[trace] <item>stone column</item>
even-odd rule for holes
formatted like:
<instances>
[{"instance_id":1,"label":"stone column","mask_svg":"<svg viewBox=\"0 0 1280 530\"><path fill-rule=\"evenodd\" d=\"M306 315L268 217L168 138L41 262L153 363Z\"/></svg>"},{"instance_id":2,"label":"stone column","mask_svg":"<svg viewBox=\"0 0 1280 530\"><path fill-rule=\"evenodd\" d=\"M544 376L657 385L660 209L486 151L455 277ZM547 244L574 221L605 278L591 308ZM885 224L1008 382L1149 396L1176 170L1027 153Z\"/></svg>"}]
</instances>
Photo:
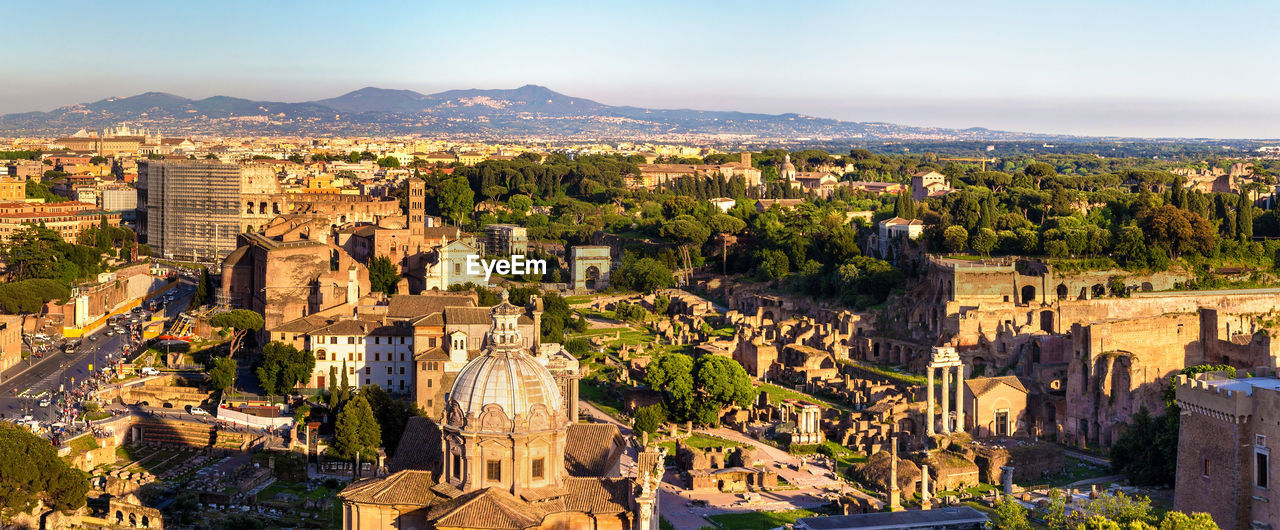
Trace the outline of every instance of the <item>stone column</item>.
<instances>
[{"instance_id":1,"label":"stone column","mask_svg":"<svg viewBox=\"0 0 1280 530\"><path fill-rule=\"evenodd\" d=\"M927 401L926 413L926 423L927 435L932 436L935 432L934 385L934 373L935 369L931 363L927 369L926 403Z\"/></svg>"},{"instance_id":2,"label":"stone column","mask_svg":"<svg viewBox=\"0 0 1280 530\"><path fill-rule=\"evenodd\" d=\"M896 435L890 438L891 449L889 511L902 511L900 496L901 495L897 478L897 462L898 460L897 441Z\"/></svg>"},{"instance_id":3,"label":"stone column","mask_svg":"<svg viewBox=\"0 0 1280 530\"><path fill-rule=\"evenodd\" d=\"M570 396L569 401L569 409L568 420L573 423L578 422L579 418L578 402L579 400L579 382L578 378L570 378L569 391Z\"/></svg>"},{"instance_id":4,"label":"stone column","mask_svg":"<svg viewBox=\"0 0 1280 530\"><path fill-rule=\"evenodd\" d=\"M950 391L950 381L951 371L945 367L941 369L942 379L941 401L942 423L942 434L951 434L950 419L950 405L949 401Z\"/></svg>"},{"instance_id":5,"label":"stone column","mask_svg":"<svg viewBox=\"0 0 1280 530\"><path fill-rule=\"evenodd\" d=\"M964 407L963 398L964 376L965 367L962 363L956 366L956 388L955 392L956 412L957 423L956 428L956 432L965 432L965 426Z\"/></svg>"},{"instance_id":6,"label":"stone column","mask_svg":"<svg viewBox=\"0 0 1280 530\"><path fill-rule=\"evenodd\" d=\"M1002 476L1002 484L1004 495L1013 495L1013 475L1014 467L1010 466L1001 466Z\"/></svg>"},{"instance_id":7,"label":"stone column","mask_svg":"<svg viewBox=\"0 0 1280 530\"><path fill-rule=\"evenodd\" d=\"M931 501L929 493L929 481L928 466L923 464L921 466L921 510L929 510L931 507Z\"/></svg>"}]
</instances>

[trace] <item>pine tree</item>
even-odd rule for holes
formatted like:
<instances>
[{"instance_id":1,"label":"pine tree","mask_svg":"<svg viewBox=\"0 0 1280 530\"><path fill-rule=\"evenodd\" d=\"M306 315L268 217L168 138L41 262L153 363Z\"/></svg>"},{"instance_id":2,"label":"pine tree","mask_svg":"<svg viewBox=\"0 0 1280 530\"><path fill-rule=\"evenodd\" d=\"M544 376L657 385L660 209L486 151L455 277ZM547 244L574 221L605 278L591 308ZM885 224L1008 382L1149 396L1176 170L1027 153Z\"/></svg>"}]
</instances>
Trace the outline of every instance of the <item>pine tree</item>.
<instances>
[{"instance_id":1,"label":"pine tree","mask_svg":"<svg viewBox=\"0 0 1280 530\"><path fill-rule=\"evenodd\" d=\"M1253 235L1253 206L1246 192L1242 190L1238 196L1237 215L1237 220L1236 224L1238 236L1241 240L1247 241L1252 239Z\"/></svg>"},{"instance_id":2,"label":"pine tree","mask_svg":"<svg viewBox=\"0 0 1280 530\"><path fill-rule=\"evenodd\" d=\"M335 423L334 444L334 449L340 457L354 459L359 455L365 455L369 456L380 447L382 443L380 427L367 400L361 395L356 395L340 412Z\"/></svg>"}]
</instances>

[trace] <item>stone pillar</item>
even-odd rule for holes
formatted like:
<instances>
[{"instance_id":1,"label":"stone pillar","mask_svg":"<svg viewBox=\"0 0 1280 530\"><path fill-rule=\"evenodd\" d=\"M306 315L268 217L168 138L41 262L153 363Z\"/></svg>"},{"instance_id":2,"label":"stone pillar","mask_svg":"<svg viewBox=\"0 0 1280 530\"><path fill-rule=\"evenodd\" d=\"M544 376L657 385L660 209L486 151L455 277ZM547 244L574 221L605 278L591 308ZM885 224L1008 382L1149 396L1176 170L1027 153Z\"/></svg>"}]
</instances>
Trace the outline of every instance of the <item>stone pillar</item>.
<instances>
[{"instance_id":1,"label":"stone pillar","mask_svg":"<svg viewBox=\"0 0 1280 530\"><path fill-rule=\"evenodd\" d=\"M1003 493L1006 495L1013 495L1013 475L1014 467L1010 466L1001 466L1002 476L1002 481Z\"/></svg>"},{"instance_id":2,"label":"stone pillar","mask_svg":"<svg viewBox=\"0 0 1280 530\"><path fill-rule=\"evenodd\" d=\"M955 392L956 414L957 421L956 428L956 432L965 432L965 423L963 398L964 378L965 367L962 363L956 366L956 388Z\"/></svg>"},{"instance_id":3,"label":"stone pillar","mask_svg":"<svg viewBox=\"0 0 1280 530\"><path fill-rule=\"evenodd\" d=\"M950 381L951 371L946 368L941 369L942 379L941 401L942 423L942 434L951 434L950 421L950 405L949 401L950 391Z\"/></svg>"},{"instance_id":4,"label":"stone pillar","mask_svg":"<svg viewBox=\"0 0 1280 530\"><path fill-rule=\"evenodd\" d=\"M926 424L927 434L931 437L935 432L934 383L934 374L935 368L930 364L927 370L926 403Z\"/></svg>"},{"instance_id":5,"label":"stone pillar","mask_svg":"<svg viewBox=\"0 0 1280 530\"><path fill-rule=\"evenodd\" d=\"M932 504L929 492L929 481L928 466L923 464L921 466L921 510L929 510Z\"/></svg>"},{"instance_id":6,"label":"stone pillar","mask_svg":"<svg viewBox=\"0 0 1280 530\"><path fill-rule=\"evenodd\" d=\"M890 486L889 511L902 511L901 501L900 497L901 493L898 485L897 466L898 457L897 444L897 438L896 435L890 438L891 447Z\"/></svg>"},{"instance_id":7,"label":"stone pillar","mask_svg":"<svg viewBox=\"0 0 1280 530\"><path fill-rule=\"evenodd\" d=\"M578 389L579 382L578 378L571 378L568 386L570 395L568 420L571 422L577 422L579 419L579 403L579 387Z\"/></svg>"}]
</instances>

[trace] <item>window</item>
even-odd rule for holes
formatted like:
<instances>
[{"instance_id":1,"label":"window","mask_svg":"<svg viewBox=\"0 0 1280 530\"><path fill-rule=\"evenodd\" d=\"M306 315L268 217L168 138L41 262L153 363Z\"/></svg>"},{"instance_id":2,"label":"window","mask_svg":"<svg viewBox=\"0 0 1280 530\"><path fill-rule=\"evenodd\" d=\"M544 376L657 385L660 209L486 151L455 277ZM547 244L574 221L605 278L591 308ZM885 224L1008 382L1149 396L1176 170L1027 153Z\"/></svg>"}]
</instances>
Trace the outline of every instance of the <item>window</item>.
<instances>
[{"instance_id":1,"label":"window","mask_svg":"<svg viewBox=\"0 0 1280 530\"><path fill-rule=\"evenodd\" d=\"M405 369L402 365L399 369L399 375L405 375Z\"/></svg>"},{"instance_id":2,"label":"window","mask_svg":"<svg viewBox=\"0 0 1280 530\"><path fill-rule=\"evenodd\" d=\"M391 389L392 387L392 380L388 379L386 382L386 387L387 389Z\"/></svg>"},{"instance_id":3,"label":"window","mask_svg":"<svg viewBox=\"0 0 1280 530\"><path fill-rule=\"evenodd\" d=\"M330 344L338 344L338 338L335 336L331 337L330 338Z\"/></svg>"},{"instance_id":4,"label":"window","mask_svg":"<svg viewBox=\"0 0 1280 530\"><path fill-rule=\"evenodd\" d=\"M406 361L405 360L405 353L401 352L399 356L400 358L398 359L402 362Z\"/></svg>"},{"instance_id":5,"label":"window","mask_svg":"<svg viewBox=\"0 0 1280 530\"><path fill-rule=\"evenodd\" d=\"M407 342L405 342L405 337L400 337L400 344L403 345Z\"/></svg>"},{"instance_id":6,"label":"window","mask_svg":"<svg viewBox=\"0 0 1280 530\"><path fill-rule=\"evenodd\" d=\"M532 461L532 477L536 479L540 479L544 478L544 458L539 458Z\"/></svg>"},{"instance_id":7,"label":"window","mask_svg":"<svg viewBox=\"0 0 1280 530\"><path fill-rule=\"evenodd\" d=\"M322 361L327 360L326 357L326 351L322 349L321 349L316 352L316 359Z\"/></svg>"},{"instance_id":8,"label":"window","mask_svg":"<svg viewBox=\"0 0 1280 530\"><path fill-rule=\"evenodd\" d=\"M1206 477L1210 475L1211 466L1210 465L1210 461L1207 457L1203 459L1202 475Z\"/></svg>"},{"instance_id":9,"label":"window","mask_svg":"<svg viewBox=\"0 0 1280 530\"><path fill-rule=\"evenodd\" d=\"M497 460L490 460L486 462L486 479L489 481L501 481L501 462Z\"/></svg>"},{"instance_id":10,"label":"window","mask_svg":"<svg viewBox=\"0 0 1280 530\"><path fill-rule=\"evenodd\" d=\"M366 378L364 384L367 386L371 384L371 380L368 378Z\"/></svg>"},{"instance_id":11,"label":"window","mask_svg":"<svg viewBox=\"0 0 1280 530\"><path fill-rule=\"evenodd\" d=\"M428 369L428 363L426 362L422 362L421 361L419 371L424 371Z\"/></svg>"},{"instance_id":12,"label":"window","mask_svg":"<svg viewBox=\"0 0 1280 530\"><path fill-rule=\"evenodd\" d=\"M361 352L357 354L357 360L362 361L364 361L364 357L363 352Z\"/></svg>"},{"instance_id":13,"label":"window","mask_svg":"<svg viewBox=\"0 0 1280 530\"><path fill-rule=\"evenodd\" d=\"M1006 409L996 410L994 424L995 436L1010 436L1009 421L1009 411Z\"/></svg>"},{"instance_id":14,"label":"window","mask_svg":"<svg viewBox=\"0 0 1280 530\"><path fill-rule=\"evenodd\" d=\"M375 337L375 344L380 344L380 337Z\"/></svg>"},{"instance_id":15,"label":"window","mask_svg":"<svg viewBox=\"0 0 1280 530\"><path fill-rule=\"evenodd\" d=\"M376 361L380 361L380 353L375 352L375 355L374 360Z\"/></svg>"},{"instance_id":16,"label":"window","mask_svg":"<svg viewBox=\"0 0 1280 530\"><path fill-rule=\"evenodd\" d=\"M403 379L399 381L399 389L403 391L405 388L405 382Z\"/></svg>"},{"instance_id":17,"label":"window","mask_svg":"<svg viewBox=\"0 0 1280 530\"><path fill-rule=\"evenodd\" d=\"M347 337L347 344L351 345L355 344L355 337Z\"/></svg>"},{"instance_id":18,"label":"window","mask_svg":"<svg viewBox=\"0 0 1280 530\"><path fill-rule=\"evenodd\" d=\"M460 455L454 454L452 457L452 467L451 465L452 476L455 478L461 478L462 463Z\"/></svg>"},{"instance_id":19,"label":"window","mask_svg":"<svg viewBox=\"0 0 1280 530\"><path fill-rule=\"evenodd\" d=\"M432 408L433 406L433 400L428 400L427 402L428 408Z\"/></svg>"},{"instance_id":20,"label":"window","mask_svg":"<svg viewBox=\"0 0 1280 530\"><path fill-rule=\"evenodd\" d=\"M392 367L388 366L386 369L387 373L387 375L391 375L393 374L393 370Z\"/></svg>"},{"instance_id":21,"label":"window","mask_svg":"<svg viewBox=\"0 0 1280 530\"><path fill-rule=\"evenodd\" d=\"M1255 487L1263 489L1269 489L1269 452L1265 449L1255 449Z\"/></svg>"},{"instance_id":22,"label":"window","mask_svg":"<svg viewBox=\"0 0 1280 530\"><path fill-rule=\"evenodd\" d=\"M371 375L371 367L365 367L365 374L367 375Z\"/></svg>"},{"instance_id":23,"label":"window","mask_svg":"<svg viewBox=\"0 0 1280 530\"><path fill-rule=\"evenodd\" d=\"M354 367L348 367L348 372L350 375L354 375L355 371Z\"/></svg>"},{"instance_id":24,"label":"window","mask_svg":"<svg viewBox=\"0 0 1280 530\"><path fill-rule=\"evenodd\" d=\"M428 339L428 343L429 347L433 348L437 346L437 339L433 337Z\"/></svg>"},{"instance_id":25,"label":"window","mask_svg":"<svg viewBox=\"0 0 1280 530\"><path fill-rule=\"evenodd\" d=\"M433 386L433 380L431 379L427 379L427 386L428 388L432 388Z\"/></svg>"}]
</instances>

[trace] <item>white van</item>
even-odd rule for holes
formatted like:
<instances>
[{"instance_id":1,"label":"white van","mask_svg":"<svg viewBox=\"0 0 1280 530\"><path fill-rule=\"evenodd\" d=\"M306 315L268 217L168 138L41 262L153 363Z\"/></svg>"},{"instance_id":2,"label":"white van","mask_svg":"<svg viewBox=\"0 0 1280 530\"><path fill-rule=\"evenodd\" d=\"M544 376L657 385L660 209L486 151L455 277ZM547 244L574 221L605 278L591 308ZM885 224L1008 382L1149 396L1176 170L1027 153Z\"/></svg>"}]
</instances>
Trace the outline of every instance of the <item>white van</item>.
<instances>
[{"instance_id":1,"label":"white van","mask_svg":"<svg viewBox=\"0 0 1280 530\"><path fill-rule=\"evenodd\" d=\"M153 376L160 375L160 371L153 367L143 367L140 371L141 374L145 376Z\"/></svg>"}]
</instances>

